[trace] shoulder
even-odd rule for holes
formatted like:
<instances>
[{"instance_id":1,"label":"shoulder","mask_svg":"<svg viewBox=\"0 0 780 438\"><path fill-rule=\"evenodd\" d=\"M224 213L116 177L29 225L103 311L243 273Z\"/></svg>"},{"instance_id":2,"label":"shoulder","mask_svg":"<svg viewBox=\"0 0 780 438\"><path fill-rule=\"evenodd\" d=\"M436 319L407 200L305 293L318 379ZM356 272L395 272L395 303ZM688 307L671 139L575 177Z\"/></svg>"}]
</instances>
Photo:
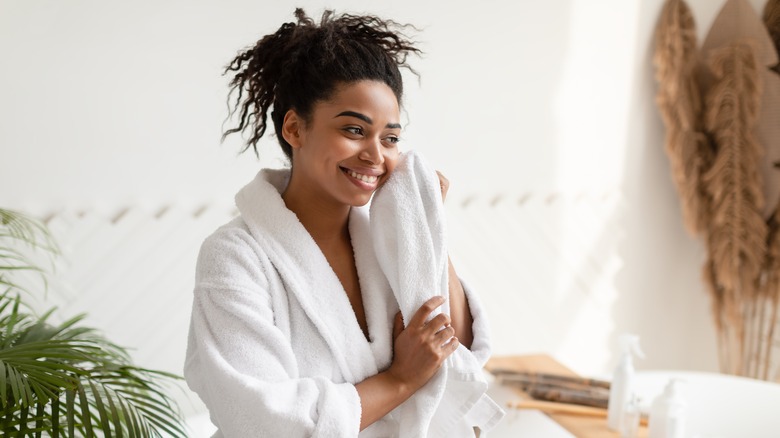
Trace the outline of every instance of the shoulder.
<instances>
[{"instance_id":1,"label":"shoulder","mask_svg":"<svg viewBox=\"0 0 780 438\"><path fill-rule=\"evenodd\" d=\"M196 278L198 282L213 280L223 282L234 279L240 282L252 280L256 282L262 278L264 269L261 256L262 250L251 234L244 220L239 216L219 228L206 238L201 245L196 268Z\"/></svg>"},{"instance_id":2,"label":"shoulder","mask_svg":"<svg viewBox=\"0 0 780 438\"><path fill-rule=\"evenodd\" d=\"M203 241L200 251L201 255L233 249L233 251L242 250L247 247L250 247L256 244L246 224L241 216L237 216L229 222L219 227Z\"/></svg>"}]
</instances>

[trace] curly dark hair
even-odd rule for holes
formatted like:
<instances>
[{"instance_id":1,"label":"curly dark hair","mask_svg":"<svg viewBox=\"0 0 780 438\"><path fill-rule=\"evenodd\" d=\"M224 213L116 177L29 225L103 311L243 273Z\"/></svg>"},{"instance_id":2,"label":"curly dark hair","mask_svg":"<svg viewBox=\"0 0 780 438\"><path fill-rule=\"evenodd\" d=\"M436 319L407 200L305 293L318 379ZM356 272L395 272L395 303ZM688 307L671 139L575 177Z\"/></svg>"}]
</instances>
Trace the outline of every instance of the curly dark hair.
<instances>
[{"instance_id":1,"label":"curly dark hair","mask_svg":"<svg viewBox=\"0 0 780 438\"><path fill-rule=\"evenodd\" d=\"M406 62L408 53L422 53L400 30L413 26L399 24L391 20L384 20L372 15L335 15L332 10L325 10L318 26L300 7L294 11L298 23L285 23L274 33L263 37L252 47L238 54L225 69L224 74L236 72L231 81L228 102L230 108L229 119L240 107L240 124L224 132L223 141L229 134L240 132L249 126L252 134L241 153L252 147L257 156L257 143L266 131L268 110L272 107L271 116L276 133L280 133L287 110L294 109L306 122L310 121L311 111L316 102L328 99L339 85L362 80L376 80L389 85L400 104L403 90L400 67L404 67L416 74ZM276 135L286 157L292 160L292 148L281 135ZM238 90L234 105L230 106L231 96Z\"/></svg>"}]
</instances>

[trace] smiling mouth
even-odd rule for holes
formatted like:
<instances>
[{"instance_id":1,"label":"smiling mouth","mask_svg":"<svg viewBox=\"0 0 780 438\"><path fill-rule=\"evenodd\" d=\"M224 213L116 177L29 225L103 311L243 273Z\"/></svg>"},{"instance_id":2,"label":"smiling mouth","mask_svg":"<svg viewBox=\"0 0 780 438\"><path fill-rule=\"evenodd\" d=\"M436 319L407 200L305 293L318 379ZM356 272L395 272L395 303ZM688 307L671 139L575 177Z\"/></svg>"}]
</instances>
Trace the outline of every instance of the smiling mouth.
<instances>
[{"instance_id":1,"label":"smiling mouth","mask_svg":"<svg viewBox=\"0 0 780 438\"><path fill-rule=\"evenodd\" d=\"M373 184L378 180L378 176L374 176L361 174L346 168L341 169L350 176L356 179L364 182L369 184Z\"/></svg>"}]
</instances>

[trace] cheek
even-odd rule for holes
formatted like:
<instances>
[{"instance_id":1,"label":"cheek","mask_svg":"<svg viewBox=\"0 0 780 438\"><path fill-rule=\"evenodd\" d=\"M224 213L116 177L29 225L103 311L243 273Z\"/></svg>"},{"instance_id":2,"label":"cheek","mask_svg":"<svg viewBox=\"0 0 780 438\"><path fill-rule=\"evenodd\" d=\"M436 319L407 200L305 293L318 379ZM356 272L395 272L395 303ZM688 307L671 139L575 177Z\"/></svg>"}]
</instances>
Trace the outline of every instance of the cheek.
<instances>
[{"instance_id":1,"label":"cheek","mask_svg":"<svg viewBox=\"0 0 780 438\"><path fill-rule=\"evenodd\" d=\"M395 168L399 160L400 154L397 148L392 149L388 150L384 153L385 165L388 174L391 174Z\"/></svg>"}]
</instances>

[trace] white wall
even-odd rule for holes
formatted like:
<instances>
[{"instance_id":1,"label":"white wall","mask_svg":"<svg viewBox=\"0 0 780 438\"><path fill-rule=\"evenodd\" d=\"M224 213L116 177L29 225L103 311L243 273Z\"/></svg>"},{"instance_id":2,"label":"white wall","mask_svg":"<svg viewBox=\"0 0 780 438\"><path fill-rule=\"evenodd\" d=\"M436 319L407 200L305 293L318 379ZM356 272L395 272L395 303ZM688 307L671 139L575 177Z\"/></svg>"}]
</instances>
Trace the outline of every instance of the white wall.
<instances>
[{"instance_id":1,"label":"white wall","mask_svg":"<svg viewBox=\"0 0 780 438\"><path fill-rule=\"evenodd\" d=\"M614 364L613 348L617 333L628 330L641 334L648 359L638 365L645 368L717 369L709 302L699 279L703 245L685 234L662 143L664 130L654 104L655 87L651 63L652 37L662 0L451 1L443 2L334 0L327 5L341 11L368 11L418 25L425 56L412 62L423 78L406 81L404 145L422 150L452 181L451 203L500 198L508 202L526 199L546 211L544 227L561 245L562 256L541 261L549 275L542 276L518 263L488 272L469 264L468 243L474 236L454 236L453 251L465 274L481 287L494 321L498 353L548 351L583 373L604 373ZM205 204L230 205L234 192L262 166L282 164L273 135L263 141L260 163L250 154L237 157L239 137L219 144L227 87L221 69L237 51L292 18L293 6L270 1L174 1L0 0L0 204L45 216L58 212L99 212L109 217L132 205L154 211L171 204L190 210ZM537 257L538 248L521 243L509 247L499 239L481 249L505 262ZM722 1L690 0L702 39ZM594 265L585 288L571 286L580 265ZM313 15L320 14L324 1L297 1ZM532 329L516 316L522 314L537 316ZM526 300L527 284L536 284L536 298ZM582 205L594 213L583 226ZM468 213L483 217L493 213L487 208ZM506 308L507 293L519 308ZM577 204L582 197L604 201ZM528 303L543 302L543 313ZM765 1L751 0L757 10Z\"/></svg>"}]
</instances>

